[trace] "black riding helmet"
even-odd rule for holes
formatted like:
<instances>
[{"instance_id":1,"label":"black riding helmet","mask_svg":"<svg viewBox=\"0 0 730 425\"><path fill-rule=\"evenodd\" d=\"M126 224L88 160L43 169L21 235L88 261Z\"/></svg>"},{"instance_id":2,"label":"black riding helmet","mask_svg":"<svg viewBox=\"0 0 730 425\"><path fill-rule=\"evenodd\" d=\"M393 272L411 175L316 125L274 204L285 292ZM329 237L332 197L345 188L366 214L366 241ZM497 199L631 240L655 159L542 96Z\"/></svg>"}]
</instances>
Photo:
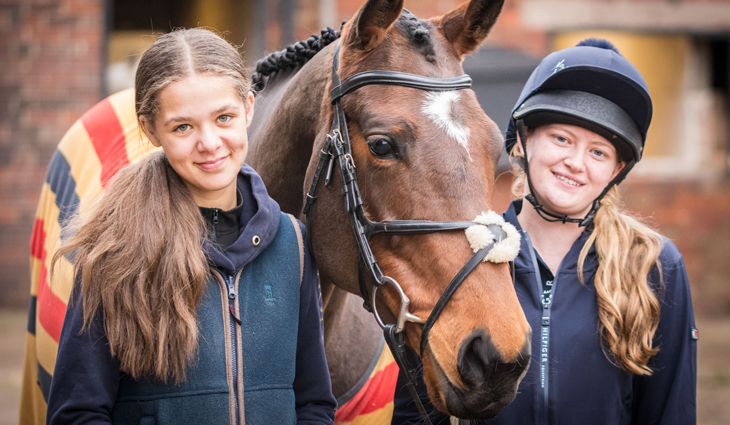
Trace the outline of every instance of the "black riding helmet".
<instances>
[{"instance_id":1,"label":"black riding helmet","mask_svg":"<svg viewBox=\"0 0 730 425\"><path fill-rule=\"evenodd\" d=\"M646 83L637 69L608 41L601 39L585 39L576 46L552 53L542 60L528 80L512 113L505 138L507 151L511 152L517 142L519 132L523 150L526 152L525 126L533 128L552 123L576 125L601 135L615 146L619 157L626 165L594 201L591 210L582 220L557 215L545 210L535 197L531 181L526 157L520 161L526 174L530 191L526 198L545 220L578 223L582 226L590 226L602 199L611 187L621 182L637 162L641 159L648 129L652 115L652 104Z\"/></svg>"}]
</instances>

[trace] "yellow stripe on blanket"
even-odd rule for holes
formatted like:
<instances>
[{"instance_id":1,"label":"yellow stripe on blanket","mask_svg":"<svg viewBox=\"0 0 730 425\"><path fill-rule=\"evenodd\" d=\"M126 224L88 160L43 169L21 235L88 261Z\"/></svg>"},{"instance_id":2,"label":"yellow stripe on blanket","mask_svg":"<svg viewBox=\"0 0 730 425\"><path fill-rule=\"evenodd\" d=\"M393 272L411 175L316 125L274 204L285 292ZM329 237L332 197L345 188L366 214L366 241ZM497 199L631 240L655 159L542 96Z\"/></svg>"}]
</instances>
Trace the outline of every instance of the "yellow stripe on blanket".
<instances>
[{"instance_id":1,"label":"yellow stripe on blanket","mask_svg":"<svg viewBox=\"0 0 730 425\"><path fill-rule=\"evenodd\" d=\"M354 397L337 410L335 424L340 425L390 425L393 412L393 398L399 369L388 347L383 347L379 360L366 383Z\"/></svg>"}]
</instances>

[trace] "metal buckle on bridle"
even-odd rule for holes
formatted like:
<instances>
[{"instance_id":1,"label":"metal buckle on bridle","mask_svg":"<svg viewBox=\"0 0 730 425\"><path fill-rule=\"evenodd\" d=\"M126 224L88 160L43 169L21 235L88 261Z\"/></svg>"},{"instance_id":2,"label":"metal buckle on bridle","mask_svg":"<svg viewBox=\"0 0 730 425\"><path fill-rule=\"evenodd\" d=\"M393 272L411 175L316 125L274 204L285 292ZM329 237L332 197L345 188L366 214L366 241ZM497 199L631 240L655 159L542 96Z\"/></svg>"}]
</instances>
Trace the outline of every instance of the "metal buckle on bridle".
<instances>
[{"instance_id":1,"label":"metal buckle on bridle","mask_svg":"<svg viewBox=\"0 0 730 425\"><path fill-rule=\"evenodd\" d=\"M386 325L382 320L377 310L376 299L377 289L384 285L386 283L392 286L398 294L400 298L400 306L399 313L396 324L396 333L400 333L404 330L405 324L408 321L420 324L425 324L425 321L409 312L410 300L401 287L395 280L388 276L384 276L381 278L382 282L380 285L373 285L371 293L371 300L372 312L378 325L383 329L385 329Z\"/></svg>"},{"instance_id":2,"label":"metal buckle on bridle","mask_svg":"<svg viewBox=\"0 0 730 425\"><path fill-rule=\"evenodd\" d=\"M339 129L337 128L333 128L335 129L332 129L330 134L326 135L337 147L338 148L342 148L344 145L344 141L341 133Z\"/></svg>"},{"instance_id":3,"label":"metal buckle on bridle","mask_svg":"<svg viewBox=\"0 0 730 425\"><path fill-rule=\"evenodd\" d=\"M327 169L325 176L325 186L328 186L331 180L332 174L334 167L335 155L333 155L331 151L331 146L336 146L341 149L344 143L339 129L333 128L331 132L327 134L327 140L323 148L322 153L329 156L329 159Z\"/></svg>"},{"instance_id":4,"label":"metal buckle on bridle","mask_svg":"<svg viewBox=\"0 0 730 425\"><path fill-rule=\"evenodd\" d=\"M349 153L344 155L345 164L348 168L348 172L355 172L356 167L352 156Z\"/></svg>"}]
</instances>

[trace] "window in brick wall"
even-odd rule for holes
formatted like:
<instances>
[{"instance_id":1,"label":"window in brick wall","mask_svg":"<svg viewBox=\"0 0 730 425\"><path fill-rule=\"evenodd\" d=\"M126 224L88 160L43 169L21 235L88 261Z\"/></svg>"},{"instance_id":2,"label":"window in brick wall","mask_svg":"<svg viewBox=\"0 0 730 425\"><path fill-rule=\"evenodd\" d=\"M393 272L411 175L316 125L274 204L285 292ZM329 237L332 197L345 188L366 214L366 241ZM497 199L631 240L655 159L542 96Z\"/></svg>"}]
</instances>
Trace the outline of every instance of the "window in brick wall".
<instances>
[{"instance_id":1,"label":"window in brick wall","mask_svg":"<svg viewBox=\"0 0 730 425\"><path fill-rule=\"evenodd\" d=\"M253 18L254 0L127 0L110 2L112 7L110 30L108 36L106 85L109 94L134 86L134 74L139 56L154 40L156 35L181 27L205 27L223 34L226 39L246 50L252 48L253 29L252 22Z\"/></svg>"}]
</instances>

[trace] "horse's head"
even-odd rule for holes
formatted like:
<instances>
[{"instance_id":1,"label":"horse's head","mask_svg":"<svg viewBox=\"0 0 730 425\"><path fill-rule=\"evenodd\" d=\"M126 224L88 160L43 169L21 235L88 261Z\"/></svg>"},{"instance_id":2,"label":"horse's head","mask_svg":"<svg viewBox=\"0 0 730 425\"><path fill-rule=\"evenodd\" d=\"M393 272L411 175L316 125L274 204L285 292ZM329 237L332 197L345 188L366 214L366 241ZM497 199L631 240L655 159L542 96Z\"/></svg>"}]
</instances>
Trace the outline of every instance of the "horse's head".
<instances>
[{"instance_id":1,"label":"horse's head","mask_svg":"<svg viewBox=\"0 0 730 425\"><path fill-rule=\"evenodd\" d=\"M446 91L426 91L407 87L377 84L365 86L342 97L341 104L346 116L365 213L372 221L399 220L471 220L490 207L496 164L504 142L497 127L482 111L472 90ZM430 399L438 409L463 418L489 418L512 400L529 363L531 331L515 294L508 264L481 263L454 293L428 335L422 359ZM462 57L477 48L494 23L502 7L502 0L474 0L440 17L422 21L403 9L403 0L370 0L342 29L339 76L344 80L363 71L388 70L439 78L462 76ZM410 312L425 320L452 278L473 255L463 230L420 235L375 235L370 244L384 274L398 281L411 301ZM356 261L336 264L332 259L355 258L348 217L342 212L343 200L338 175L328 188L322 188L312 226L313 246L324 277L357 294ZM381 316L398 317L401 300L391 288L380 290ZM418 352L422 326L409 322L405 328L407 344ZM313 163L308 172L309 182L314 172Z\"/></svg>"}]
</instances>

